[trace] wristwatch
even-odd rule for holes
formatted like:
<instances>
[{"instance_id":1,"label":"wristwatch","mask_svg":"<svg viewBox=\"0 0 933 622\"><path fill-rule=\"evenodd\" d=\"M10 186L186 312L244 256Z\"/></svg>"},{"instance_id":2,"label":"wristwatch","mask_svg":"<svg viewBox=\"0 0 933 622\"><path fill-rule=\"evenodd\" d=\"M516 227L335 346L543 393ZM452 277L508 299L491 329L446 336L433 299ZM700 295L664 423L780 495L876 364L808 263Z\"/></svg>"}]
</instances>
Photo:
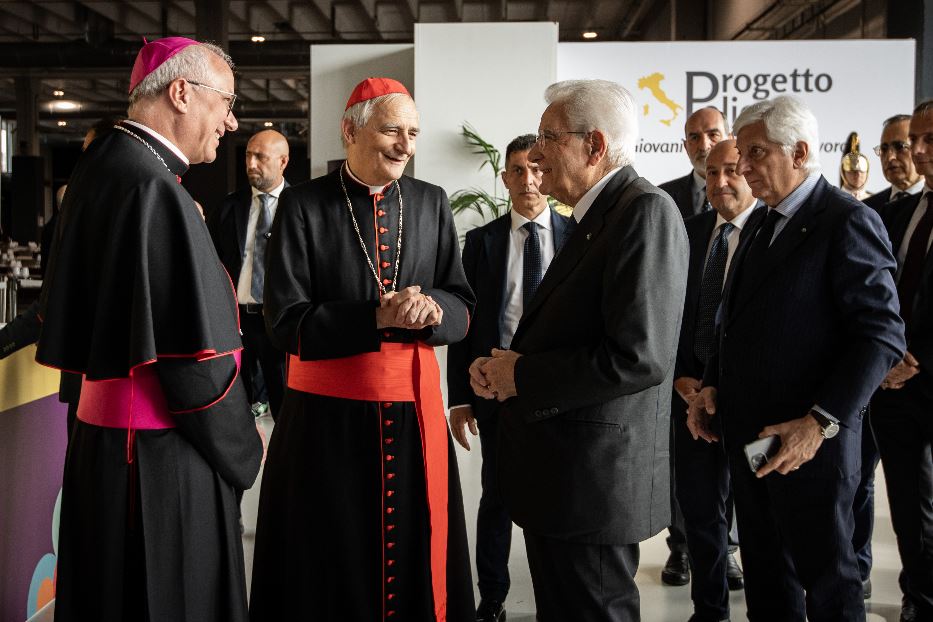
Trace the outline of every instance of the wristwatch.
<instances>
[{"instance_id":1,"label":"wristwatch","mask_svg":"<svg viewBox=\"0 0 933 622\"><path fill-rule=\"evenodd\" d=\"M808 414L815 419L821 428L821 434L824 439L830 439L835 437L839 431L839 425L837 421L816 410L811 409Z\"/></svg>"}]
</instances>

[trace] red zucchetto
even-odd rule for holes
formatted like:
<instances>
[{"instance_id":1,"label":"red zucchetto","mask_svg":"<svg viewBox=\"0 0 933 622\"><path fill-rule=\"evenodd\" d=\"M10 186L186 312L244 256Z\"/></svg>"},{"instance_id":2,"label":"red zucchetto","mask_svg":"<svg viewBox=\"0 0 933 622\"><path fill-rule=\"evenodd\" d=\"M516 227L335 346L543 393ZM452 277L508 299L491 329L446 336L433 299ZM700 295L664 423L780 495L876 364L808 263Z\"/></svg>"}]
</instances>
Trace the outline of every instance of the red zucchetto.
<instances>
[{"instance_id":1,"label":"red zucchetto","mask_svg":"<svg viewBox=\"0 0 933 622\"><path fill-rule=\"evenodd\" d=\"M358 103L392 93L400 93L410 96L409 92L403 84L391 78L377 77L365 79L356 86L352 92L346 104L345 110Z\"/></svg>"}]
</instances>

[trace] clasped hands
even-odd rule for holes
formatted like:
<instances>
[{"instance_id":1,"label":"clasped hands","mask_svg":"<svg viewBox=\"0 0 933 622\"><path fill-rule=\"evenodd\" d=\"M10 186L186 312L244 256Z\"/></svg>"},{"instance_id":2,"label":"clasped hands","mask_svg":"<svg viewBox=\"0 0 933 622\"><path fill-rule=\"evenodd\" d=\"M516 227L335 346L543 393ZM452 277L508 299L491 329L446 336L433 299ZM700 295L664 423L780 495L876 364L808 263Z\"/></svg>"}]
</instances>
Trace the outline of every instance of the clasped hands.
<instances>
[{"instance_id":1,"label":"clasped hands","mask_svg":"<svg viewBox=\"0 0 933 622\"><path fill-rule=\"evenodd\" d=\"M780 436L781 446L777 454L756 472L756 477L761 478L774 471L786 475L797 470L800 466L813 458L824 440L819 423L806 413L803 417L764 427L759 434L759 438L775 435ZM687 412L687 426L694 440L704 439L708 442L716 442L721 439L712 430L710 425L712 417L716 415L717 388L713 387L702 387L698 392L694 391L684 398L689 404Z\"/></svg>"},{"instance_id":2,"label":"clasped hands","mask_svg":"<svg viewBox=\"0 0 933 622\"><path fill-rule=\"evenodd\" d=\"M440 325L443 318L443 308L428 295L422 294L420 286L410 286L398 291L390 291L383 295L380 301L380 305L376 310L376 323L378 329L387 328L397 328L417 330L427 327Z\"/></svg>"},{"instance_id":3,"label":"clasped hands","mask_svg":"<svg viewBox=\"0 0 933 622\"><path fill-rule=\"evenodd\" d=\"M522 355L510 350L502 350L494 348L491 352L491 356L477 358L469 367L471 388L477 396L486 399L496 399L501 402L517 394L514 371L516 362Z\"/></svg>"},{"instance_id":4,"label":"clasped hands","mask_svg":"<svg viewBox=\"0 0 933 622\"><path fill-rule=\"evenodd\" d=\"M903 388L906 382L919 373L919 362L910 352L906 352L903 360L898 362L889 372L879 387L884 390L891 389L895 390Z\"/></svg>"}]
</instances>

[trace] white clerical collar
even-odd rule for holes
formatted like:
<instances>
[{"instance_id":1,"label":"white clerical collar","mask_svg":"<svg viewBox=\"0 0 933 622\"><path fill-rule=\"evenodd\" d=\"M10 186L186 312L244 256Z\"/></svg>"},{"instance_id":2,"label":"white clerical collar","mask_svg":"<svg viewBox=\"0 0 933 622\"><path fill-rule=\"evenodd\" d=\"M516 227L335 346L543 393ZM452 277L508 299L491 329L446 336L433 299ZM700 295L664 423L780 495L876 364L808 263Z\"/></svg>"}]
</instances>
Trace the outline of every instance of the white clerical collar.
<instances>
[{"instance_id":1,"label":"white clerical collar","mask_svg":"<svg viewBox=\"0 0 933 622\"><path fill-rule=\"evenodd\" d=\"M285 182L284 177L279 185L267 192L263 191L251 186L252 196L254 199L259 195L264 194L268 194L277 199L279 198L279 195L284 188Z\"/></svg>"},{"instance_id":2,"label":"white clerical collar","mask_svg":"<svg viewBox=\"0 0 933 622\"><path fill-rule=\"evenodd\" d=\"M511 228L512 232L516 232L522 227L529 222L534 222L543 228L550 230L551 228L550 208L546 208L532 220L530 220L517 212L514 208L510 210L511 220Z\"/></svg>"},{"instance_id":3,"label":"white clerical collar","mask_svg":"<svg viewBox=\"0 0 933 622\"><path fill-rule=\"evenodd\" d=\"M181 151L181 150L168 139L149 127L141 123L127 119L122 122L140 128L155 138L173 152L186 166L190 166L190 163L188 159Z\"/></svg>"},{"instance_id":4,"label":"white clerical collar","mask_svg":"<svg viewBox=\"0 0 933 622\"><path fill-rule=\"evenodd\" d=\"M367 184L354 175L347 162L345 169L352 180L359 184L368 188L370 195L379 194L383 194L386 187L390 185L393 182L389 182L389 184L381 185L371 185Z\"/></svg>"},{"instance_id":5,"label":"white clerical collar","mask_svg":"<svg viewBox=\"0 0 933 622\"><path fill-rule=\"evenodd\" d=\"M592 205L596 198L610 180L623 167L618 167L611 170L592 187L587 191L574 207L572 215L576 223L580 223L588 210Z\"/></svg>"},{"instance_id":6,"label":"white clerical collar","mask_svg":"<svg viewBox=\"0 0 933 622\"><path fill-rule=\"evenodd\" d=\"M723 223L730 222L737 229L742 230L749 217L754 210L757 200L753 198L751 205L730 221L728 221L721 215L717 214L717 217L714 230L719 228Z\"/></svg>"}]
</instances>

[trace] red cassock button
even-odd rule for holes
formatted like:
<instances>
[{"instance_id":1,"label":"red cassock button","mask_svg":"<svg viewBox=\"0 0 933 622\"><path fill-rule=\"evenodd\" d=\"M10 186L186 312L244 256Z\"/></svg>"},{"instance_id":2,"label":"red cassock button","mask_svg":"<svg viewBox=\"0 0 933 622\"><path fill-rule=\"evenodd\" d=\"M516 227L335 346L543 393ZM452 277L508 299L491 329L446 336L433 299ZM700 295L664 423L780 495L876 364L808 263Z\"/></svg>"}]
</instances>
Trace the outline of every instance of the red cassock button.
<instances>
[{"instance_id":1,"label":"red cassock button","mask_svg":"<svg viewBox=\"0 0 933 622\"><path fill-rule=\"evenodd\" d=\"M385 211L381 209L380 209L378 210L377 211L377 216L381 217L385 215Z\"/></svg>"},{"instance_id":2,"label":"red cassock button","mask_svg":"<svg viewBox=\"0 0 933 622\"><path fill-rule=\"evenodd\" d=\"M395 422L394 421L390 419L386 419L384 422L384 425L387 426L391 425Z\"/></svg>"},{"instance_id":3,"label":"red cassock button","mask_svg":"<svg viewBox=\"0 0 933 622\"><path fill-rule=\"evenodd\" d=\"M379 246L379 248L381 251L385 251L389 250L389 246L384 244L383 244Z\"/></svg>"},{"instance_id":4,"label":"red cassock button","mask_svg":"<svg viewBox=\"0 0 933 622\"><path fill-rule=\"evenodd\" d=\"M386 509L386 513L389 514L395 513L394 512L394 508L392 507L387 507Z\"/></svg>"},{"instance_id":5,"label":"red cassock button","mask_svg":"<svg viewBox=\"0 0 933 622\"><path fill-rule=\"evenodd\" d=\"M394 599L395 595L394 593L390 593L388 594L387 595L387 599L390 600Z\"/></svg>"},{"instance_id":6,"label":"red cassock button","mask_svg":"<svg viewBox=\"0 0 933 622\"><path fill-rule=\"evenodd\" d=\"M392 524L388 525L387 525L386 529L389 533L390 532L395 528L395 525L390 525Z\"/></svg>"},{"instance_id":7,"label":"red cassock button","mask_svg":"<svg viewBox=\"0 0 933 622\"><path fill-rule=\"evenodd\" d=\"M384 197L384 195L380 193L378 193L374 195L374 196L375 201L377 202L381 201Z\"/></svg>"},{"instance_id":8,"label":"red cassock button","mask_svg":"<svg viewBox=\"0 0 933 622\"><path fill-rule=\"evenodd\" d=\"M385 442L386 446L387 445L391 444L393 442L393 438L386 438L384 442Z\"/></svg>"},{"instance_id":9,"label":"red cassock button","mask_svg":"<svg viewBox=\"0 0 933 622\"><path fill-rule=\"evenodd\" d=\"M383 405L384 408L388 408L392 407L393 403L391 402L384 402Z\"/></svg>"},{"instance_id":10,"label":"red cassock button","mask_svg":"<svg viewBox=\"0 0 933 622\"><path fill-rule=\"evenodd\" d=\"M390 331L384 331L383 334L383 336L387 338L392 336Z\"/></svg>"},{"instance_id":11,"label":"red cassock button","mask_svg":"<svg viewBox=\"0 0 933 622\"><path fill-rule=\"evenodd\" d=\"M392 455L386 455L386 461L390 461L394 460L394 456Z\"/></svg>"},{"instance_id":12,"label":"red cassock button","mask_svg":"<svg viewBox=\"0 0 933 622\"><path fill-rule=\"evenodd\" d=\"M385 278L382 280L383 285L389 285L392 283L391 279Z\"/></svg>"},{"instance_id":13,"label":"red cassock button","mask_svg":"<svg viewBox=\"0 0 933 622\"><path fill-rule=\"evenodd\" d=\"M395 562L395 560L390 559L386 561L387 565L388 566L394 566Z\"/></svg>"},{"instance_id":14,"label":"red cassock button","mask_svg":"<svg viewBox=\"0 0 933 622\"><path fill-rule=\"evenodd\" d=\"M392 473L387 473L385 478L390 480L394 478L396 474Z\"/></svg>"},{"instance_id":15,"label":"red cassock button","mask_svg":"<svg viewBox=\"0 0 933 622\"><path fill-rule=\"evenodd\" d=\"M390 549L394 548L395 544L394 542L388 542L386 545L388 549Z\"/></svg>"},{"instance_id":16,"label":"red cassock button","mask_svg":"<svg viewBox=\"0 0 933 622\"><path fill-rule=\"evenodd\" d=\"M386 496L389 497L391 497L394 493L394 491L392 490L387 490L386 492Z\"/></svg>"},{"instance_id":17,"label":"red cassock button","mask_svg":"<svg viewBox=\"0 0 933 622\"><path fill-rule=\"evenodd\" d=\"M393 616L395 615L395 611L394 610L390 610L388 611L387 612L387 616Z\"/></svg>"},{"instance_id":18,"label":"red cassock button","mask_svg":"<svg viewBox=\"0 0 933 622\"><path fill-rule=\"evenodd\" d=\"M385 227L379 227L378 231L379 231L380 234L383 234L387 232L389 230Z\"/></svg>"},{"instance_id":19,"label":"red cassock button","mask_svg":"<svg viewBox=\"0 0 933 622\"><path fill-rule=\"evenodd\" d=\"M395 577L393 576L388 576L387 579L387 583L392 583L395 579Z\"/></svg>"},{"instance_id":20,"label":"red cassock button","mask_svg":"<svg viewBox=\"0 0 933 622\"><path fill-rule=\"evenodd\" d=\"M386 261L382 261L381 263L381 267L383 268L387 268L391 265L390 262Z\"/></svg>"}]
</instances>

